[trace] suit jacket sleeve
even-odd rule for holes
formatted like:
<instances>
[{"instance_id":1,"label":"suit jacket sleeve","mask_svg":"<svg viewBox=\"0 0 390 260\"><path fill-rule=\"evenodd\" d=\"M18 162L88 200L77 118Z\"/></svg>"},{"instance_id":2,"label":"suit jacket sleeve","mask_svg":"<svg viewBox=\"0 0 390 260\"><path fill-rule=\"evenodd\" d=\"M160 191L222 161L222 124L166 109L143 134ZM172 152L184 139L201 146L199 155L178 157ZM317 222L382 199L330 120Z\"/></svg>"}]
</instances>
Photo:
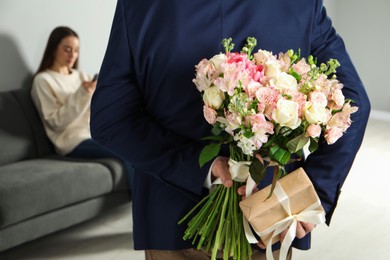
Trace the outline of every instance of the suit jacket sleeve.
<instances>
[{"instance_id":1,"label":"suit jacket sleeve","mask_svg":"<svg viewBox=\"0 0 390 260\"><path fill-rule=\"evenodd\" d=\"M370 104L363 85L346 50L343 41L335 31L329 19L323 6L323 1L319 0L316 7L315 16L313 27L312 52L314 56L318 58L318 62L325 62L330 58L337 58L341 65L337 70L337 76L341 83L344 84L343 92L345 97L354 101L353 106L359 106L358 111L352 115L352 125L342 137L332 145L327 145L324 140L320 140L319 145L319 149L308 157L305 164L305 169L313 182L326 212L327 225L329 224L331 217L336 206L339 194L356 155L361 145L370 110Z\"/></svg>"},{"instance_id":2,"label":"suit jacket sleeve","mask_svg":"<svg viewBox=\"0 0 390 260\"><path fill-rule=\"evenodd\" d=\"M116 8L109 41L104 60L100 72L96 90L92 98L91 113L91 134L93 139L116 153L124 159L134 164L135 168L181 190L185 190L195 194L201 194L203 184L207 174L208 167L199 168L198 159L202 144L196 140L191 140L178 133L171 131L163 126L145 110L143 101L147 98L143 94L142 88L138 83L134 67L132 51L128 38L126 23L126 13L121 0L119 0Z\"/></svg>"}]
</instances>

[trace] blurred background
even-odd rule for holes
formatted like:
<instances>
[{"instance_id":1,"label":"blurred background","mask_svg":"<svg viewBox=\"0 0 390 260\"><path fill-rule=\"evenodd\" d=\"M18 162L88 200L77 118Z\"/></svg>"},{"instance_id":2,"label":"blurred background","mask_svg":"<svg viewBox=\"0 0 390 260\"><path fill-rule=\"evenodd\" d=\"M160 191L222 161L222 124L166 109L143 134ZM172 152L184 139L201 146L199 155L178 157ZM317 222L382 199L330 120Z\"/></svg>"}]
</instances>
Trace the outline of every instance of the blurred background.
<instances>
[{"instance_id":1,"label":"blurred background","mask_svg":"<svg viewBox=\"0 0 390 260\"><path fill-rule=\"evenodd\" d=\"M343 189L340 200L330 227L320 226L313 235L313 248L310 253L297 251L295 259L390 259L390 227L387 222L390 217L390 207L388 201L390 195L389 184L390 178L386 163L390 158L389 148L390 141L390 82L388 78L390 70L390 0L325 0L325 5L336 29L343 38L356 67L366 88L372 104L372 111L365 140ZM61 25L71 26L79 35L81 42L80 68L90 74L98 73L103 58L110 31L111 24L117 0L0 0L0 92L29 86L29 81L39 64L49 34L54 27ZM38 240L8 252L0 258L7 259L143 259L143 253L131 250L132 246L131 233L132 229L131 216L131 204L96 220Z\"/></svg>"}]
</instances>

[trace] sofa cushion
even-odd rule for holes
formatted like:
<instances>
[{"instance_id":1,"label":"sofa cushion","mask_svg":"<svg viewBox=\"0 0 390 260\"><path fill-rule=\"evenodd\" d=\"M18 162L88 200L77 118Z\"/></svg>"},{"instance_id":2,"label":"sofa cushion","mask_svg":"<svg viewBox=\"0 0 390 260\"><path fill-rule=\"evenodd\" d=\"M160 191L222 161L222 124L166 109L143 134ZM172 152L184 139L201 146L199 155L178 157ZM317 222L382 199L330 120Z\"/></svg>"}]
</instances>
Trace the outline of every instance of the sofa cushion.
<instances>
[{"instance_id":1,"label":"sofa cushion","mask_svg":"<svg viewBox=\"0 0 390 260\"><path fill-rule=\"evenodd\" d=\"M36 151L35 157L41 157L46 155L55 153L53 144L49 140L44 129L43 124L34 103L33 102L31 97L30 88L24 89L19 89L11 91L12 94L15 98L19 104L23 111L30 126L34 138L35 144L34 144Z\"/></svg>"},{"instance_id":2,"label":"sofa cushion","mask_svg":"<svg viewBox=\"0 0 390 260\"><path fill-rule=\"evenodd\" d=\"M4 92L0 94L0 165L2 165L25 159L33 158L36 153L35 142L31 126L27 120L24 112L11 92Z\"/></svg>"},{"instance_id":3,"label":"sofa cushion","mask_svg":"<svg viewBox=\"0 0 390 260\"><path fill-rule=\"evenodd\" d=\"M68 157L56 154L52 154L45 157L47 158L57 160L72 162L83 162L87 161L90 162L94 162L102 164L109 169L112 177L113 187L114 191L124 190L128 190L128 183L126 169L122 161L118 159L114 158L78 158Z\"/></svg>"},{"instance_id":4,"label":"sofa cushion","mask_svg":"<svg viewBox=\"0 0 390 260\"><path fill-rule=\"evenodd\" d=\"M73 162L49 159L33 159L1 166L0 167L0 228L11 225L23 220L73 204L106 194L113 190L113 181L112 176L108 168L101 164L90 162Z\"/></svg>"}]
</instances>

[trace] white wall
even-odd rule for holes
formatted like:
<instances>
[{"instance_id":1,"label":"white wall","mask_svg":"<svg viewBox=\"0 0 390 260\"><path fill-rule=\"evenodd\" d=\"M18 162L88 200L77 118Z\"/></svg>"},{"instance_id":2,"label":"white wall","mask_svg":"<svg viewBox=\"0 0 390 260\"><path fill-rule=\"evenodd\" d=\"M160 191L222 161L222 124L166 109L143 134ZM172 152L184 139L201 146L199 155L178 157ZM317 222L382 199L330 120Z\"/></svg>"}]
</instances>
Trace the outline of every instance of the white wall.
<instances>
[{"instance_id":1,"label":"white wall","mask_svg":"<svg viewBox=\"0 0 390 260\"><path fill-rule=\"evenodd\" d=\"M73 28L79 34L81 41L80 68L92 74L98 71L103 57L108 38L115 6L117 0L0 0L0 91L11 89L20 88L30 76L38 67L49 34L53 28L59 25L67 25ZM365 85L372 103L373 109L390 112L390 84L386 76L390 74L390 0L325 0L326 7L336 29L344 39L350 54Z\"/></svg>"},{"instance_id":2,"label":"white wall","mask_svg":"<svg viewBox=\"0 0 390 260\"><path fill-rule=\"evenodd\" d=\"M390 113L390 79L389 81L390 72L390 0L325 0L325 4L330 7L329 14L334 23L334 27L343 38L351 56L365 86L371 101L374 114L379 115L375 112L385 111ZM388 115L384 117L390 118Z\"/></svg>"},{"instance_id":3,"label":"white wall","mask_svg":"<svg viewBox=\"0 0 390 260\"><path fill-rule=\"evenodd\" d=\"M79 67L88 73L93 74L99 70L104 54L108 39L114 12L117 0L0 0L0 91L19 88L24 85L28 86L28 81L38 68L41 59L50 33L54 28L60 25L65 25L70 27L76 31L80 38L80 58Z\"/></svg>"}]
</instances>

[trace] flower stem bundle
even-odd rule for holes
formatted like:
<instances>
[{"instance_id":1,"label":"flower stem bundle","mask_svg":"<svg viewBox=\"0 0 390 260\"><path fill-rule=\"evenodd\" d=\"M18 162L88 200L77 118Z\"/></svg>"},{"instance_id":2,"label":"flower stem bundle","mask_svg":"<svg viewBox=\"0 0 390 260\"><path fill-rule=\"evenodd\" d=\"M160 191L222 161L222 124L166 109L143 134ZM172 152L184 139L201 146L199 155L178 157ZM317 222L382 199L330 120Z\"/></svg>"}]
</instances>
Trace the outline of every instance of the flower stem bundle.
<instances>
[{"instance_id":1,"label":"flower stem bundle","mask_svg":"<svg viewBox=\"0 0 390 260\"><path fill-rule=\"evenodd\" d=\"M249 259L251 254L251 247L246 239L242 223L242 212L239 207L240 198L237 189L243 184L238 182L234 181L232 187L228 188L222 185L217 185L215 189L204 198L185 216L180 220L179 224L185 222L188 218L192 216L191 220L188 223L183 239L186 240L191 239L194 246L199 250L203 248L207 252L211 252L213 260L217 258L218 253L223 254L223 259L227 259L230 257L234 259ZM194 216L194 212L200 208L200 209Z\"/></svg>"}]
</instances>

